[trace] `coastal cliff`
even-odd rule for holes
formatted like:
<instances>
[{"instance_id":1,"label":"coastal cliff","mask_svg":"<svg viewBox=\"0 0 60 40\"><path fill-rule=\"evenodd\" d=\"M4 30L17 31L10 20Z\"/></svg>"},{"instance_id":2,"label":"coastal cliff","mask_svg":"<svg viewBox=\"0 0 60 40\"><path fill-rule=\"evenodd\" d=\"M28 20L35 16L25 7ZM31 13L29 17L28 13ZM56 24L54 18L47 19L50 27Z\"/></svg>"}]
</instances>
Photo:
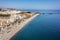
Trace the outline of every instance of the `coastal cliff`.
<instances>
[{"instance_id":1,"label":"coastal cliff","mask_svg":"<svg viewBox=\"0 0 60 40\"><path fill-rule=\"evenodd\" d=\"M10 40L11 36L12 37L20 30L26 25L33 19L37 16L40 14L28 12L18 11L20 10L14 10L16 9L12 10L8 9L9 10L6 9L2 10L1 8L0 10L0 22L1 20L0 25L0 40ZM8 36L9 36L9 37L8 38Z\"/></svg>"}]
</instances>

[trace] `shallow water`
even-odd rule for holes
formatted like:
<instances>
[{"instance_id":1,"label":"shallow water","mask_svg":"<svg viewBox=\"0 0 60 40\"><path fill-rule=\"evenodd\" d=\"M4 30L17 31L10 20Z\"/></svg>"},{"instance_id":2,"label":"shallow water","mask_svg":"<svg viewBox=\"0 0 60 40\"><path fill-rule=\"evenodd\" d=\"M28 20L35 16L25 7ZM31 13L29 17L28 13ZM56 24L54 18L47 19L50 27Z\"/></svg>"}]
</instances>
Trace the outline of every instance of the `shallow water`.
<instances>
[{"instance_id":1,"label":"shallow water","mask_svg":"<svg viewBox=\"0 0 60 40\"><path fill-rule=\"evenodd\" d=\"M11 40L60 40L60 14L42 14L40 15L34 19L27 25L21 30L13 37L12 36Z\"/></svg>"}]
</instances>

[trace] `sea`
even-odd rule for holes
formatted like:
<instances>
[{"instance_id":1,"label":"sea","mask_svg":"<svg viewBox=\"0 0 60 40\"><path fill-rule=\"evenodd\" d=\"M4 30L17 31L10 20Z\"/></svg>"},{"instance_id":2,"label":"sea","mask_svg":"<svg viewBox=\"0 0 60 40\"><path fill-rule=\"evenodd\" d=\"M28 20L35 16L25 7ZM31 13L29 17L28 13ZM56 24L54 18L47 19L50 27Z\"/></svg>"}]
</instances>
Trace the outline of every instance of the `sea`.
<instances>
[{"instance_id":1,"label":"sea","mask_svg":"<svg viewBox=\"0 0 60 40\"><path fill-rule=\"evenodd\" d=\"M26 9L22 11L36 12L40 12L40 15L35 18L28 24L21 30L17 33L16 32L16 36L15 34L11 39L12 40L60 40L60 10L42 10L30 9Z\"/></svg>"}]
</instances>

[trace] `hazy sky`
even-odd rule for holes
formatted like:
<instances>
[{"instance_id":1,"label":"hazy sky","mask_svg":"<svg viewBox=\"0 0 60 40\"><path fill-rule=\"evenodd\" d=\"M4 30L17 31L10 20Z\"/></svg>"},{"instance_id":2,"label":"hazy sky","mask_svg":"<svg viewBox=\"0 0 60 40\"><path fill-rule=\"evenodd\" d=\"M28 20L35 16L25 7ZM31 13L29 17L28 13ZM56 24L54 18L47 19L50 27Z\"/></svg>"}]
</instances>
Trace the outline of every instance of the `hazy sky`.
<instances>
[{"instance_id":1,"label":"hazy sky","mask_svg":"<svg viewBox=\"0 0 60 40\"><path fill-rule=\"evenodd\" d=\"M60 0L0 0L0 7L6 8L4 7L9 8L15 8L28 9L60 9Z\"/></svg>"}]
</instances>

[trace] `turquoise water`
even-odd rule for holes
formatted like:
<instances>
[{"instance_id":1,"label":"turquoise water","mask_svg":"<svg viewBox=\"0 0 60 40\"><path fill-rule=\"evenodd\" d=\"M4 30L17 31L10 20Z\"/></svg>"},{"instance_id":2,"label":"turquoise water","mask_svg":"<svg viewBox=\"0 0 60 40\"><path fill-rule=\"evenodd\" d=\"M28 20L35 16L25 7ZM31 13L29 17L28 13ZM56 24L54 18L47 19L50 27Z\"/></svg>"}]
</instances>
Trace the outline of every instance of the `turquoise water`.
<instances>
[{"instance_id":1,"label":"turquoise water","mask_svg":"<svg viewBox=\"0 0 60 40\"><path fill-rule=\"evenodd\" d=\"M52 13L54 14L49 14L45 13L47 14L42 14L37 17L34 19L27 25L20 31L13 37L12 36L11 40L60 40L60 14L56 13L57 14Z\"/></svg>"}]
</instances>

